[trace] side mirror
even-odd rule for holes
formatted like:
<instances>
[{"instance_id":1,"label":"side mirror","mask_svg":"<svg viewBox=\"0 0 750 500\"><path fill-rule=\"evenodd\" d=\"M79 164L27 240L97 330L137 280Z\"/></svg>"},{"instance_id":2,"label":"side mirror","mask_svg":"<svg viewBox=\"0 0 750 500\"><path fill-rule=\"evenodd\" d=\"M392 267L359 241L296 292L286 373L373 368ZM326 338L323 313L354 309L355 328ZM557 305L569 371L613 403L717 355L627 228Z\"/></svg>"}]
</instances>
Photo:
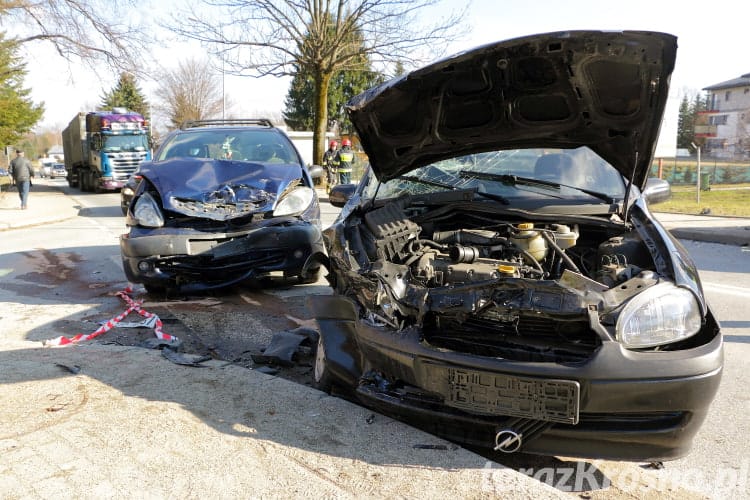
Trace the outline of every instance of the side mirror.
<instances>
[{"instance_id":1,"label":"side mirror","mask_svg":"<svg viewBox=\"0 0 750 500\"><path fill-rule=\"evenodd\" d=\"M311 165L308 169L310 176L314 179L316 179L324 177L325 173L324 169L322 166L318 165Z\"/></svg>"},{"instance_id":2,"label":"side mirror","mask_svg":"<svg viewBox=\"0 0 750 500\"><path fill-rule=\"evenodd\" d=\"M669 183L665 180L657 178L648 178L643 194L646 200L650 204L655 204L667 201L671 198L671 188Z\"/></svg>"}]
</instances>

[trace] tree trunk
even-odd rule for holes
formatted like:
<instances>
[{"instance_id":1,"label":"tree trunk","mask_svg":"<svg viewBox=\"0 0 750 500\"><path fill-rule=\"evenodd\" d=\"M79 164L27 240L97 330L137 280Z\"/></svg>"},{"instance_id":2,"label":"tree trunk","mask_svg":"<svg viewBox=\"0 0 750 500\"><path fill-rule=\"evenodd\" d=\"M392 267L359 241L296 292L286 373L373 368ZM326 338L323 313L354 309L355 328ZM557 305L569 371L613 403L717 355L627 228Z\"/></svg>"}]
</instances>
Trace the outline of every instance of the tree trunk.
<instances>
[{"instance_id":1,"label":"tree trunk","mask_svg":"<svg viewBox=\"0 0 750 500\"><path fill-rule=\"evenodd\" d=\"M314 164L322 165L323 154L326 149L325 145L328 117L328 94L331 77L331 73L325 73L321 71L315 71L315 96L314 119L313 142L313 158Z\"/></svg>"}]
</instances>

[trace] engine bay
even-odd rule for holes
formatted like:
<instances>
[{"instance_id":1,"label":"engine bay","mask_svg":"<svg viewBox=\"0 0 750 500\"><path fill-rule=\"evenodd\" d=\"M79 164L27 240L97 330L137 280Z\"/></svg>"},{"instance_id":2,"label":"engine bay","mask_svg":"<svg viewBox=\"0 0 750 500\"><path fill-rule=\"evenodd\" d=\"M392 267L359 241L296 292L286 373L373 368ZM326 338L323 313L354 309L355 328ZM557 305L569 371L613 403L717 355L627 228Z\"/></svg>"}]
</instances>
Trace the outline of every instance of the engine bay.
<instances>
[{"instance_id":1,"label":"engine bay","mask_svg":"<svg viewBox=\"0 0 750 500\"><path fill-rule=\"evenodd\" d=\"M636 231L620 223L591 221L588 225L568 216L565 223L551 221L552 217L504 217L468 210L432 210L421 205L413 206L408 199L388 203L376 209L349 214L339 238L342 249L331 256L335 273L346 273L346 279L333 279L338 292L353 298L361 307L362 320L371 326L398 329L420 328L425 341L440 347L520 359L555 360L577 360L592 353L604 337L611 338L619 308L630 298L660 281L648 248Z\"/></svg>"}]
</instances>

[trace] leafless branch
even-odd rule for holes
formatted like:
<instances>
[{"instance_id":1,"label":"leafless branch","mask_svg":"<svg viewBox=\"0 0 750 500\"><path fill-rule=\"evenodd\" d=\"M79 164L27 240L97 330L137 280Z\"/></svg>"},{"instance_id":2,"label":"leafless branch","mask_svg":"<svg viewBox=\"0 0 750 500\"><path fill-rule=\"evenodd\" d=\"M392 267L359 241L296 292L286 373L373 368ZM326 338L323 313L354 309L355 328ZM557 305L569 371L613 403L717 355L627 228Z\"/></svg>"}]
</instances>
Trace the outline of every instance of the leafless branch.
<instances>
[{"instance_id":1,"label":"leafless branch","mask_svg":"<svg viewBox=\"0 0 750 500\"><path fill-rule=\"evenodd\" d=\"M143 62L148 42L147 35L148 31L130 21L134 16L128 14L143 9L142 3L135 0L123 0L119 2L104 0L0 0L0 23L20 47L40 42L48 42L60 56L70 61L78 59L92 66L102 62L119 71L139 72L144 66Z\"/></svg>"}]
</instances>

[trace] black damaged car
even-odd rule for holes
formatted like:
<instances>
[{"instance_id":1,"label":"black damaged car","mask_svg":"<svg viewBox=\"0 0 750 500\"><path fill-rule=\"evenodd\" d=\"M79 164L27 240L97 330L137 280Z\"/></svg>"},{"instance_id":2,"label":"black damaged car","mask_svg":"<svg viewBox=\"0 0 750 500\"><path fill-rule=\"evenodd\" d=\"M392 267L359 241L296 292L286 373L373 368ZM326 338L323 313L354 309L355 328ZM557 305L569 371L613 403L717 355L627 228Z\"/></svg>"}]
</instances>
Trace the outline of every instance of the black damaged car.
<instances>
[{"instance_id":1,"label":"black damaged car","mask_svg":"<svg viewBox=\"0 0 750 500\"><path fill-rule=\"evenodd\" d=\"M367 91L351 100L347 108L371 167L333 226L325 231L333 295L311 299L320 332L313 374L316 387L339 394L453 440L500 451L645 461L674 459L687 454L719 387L724 359L720 326L706 302L694 263L682 245L651 215L648 205L669 197L668 183L648 178L676 55L676 38L665 33L583 31L542 34L487 45L431 65Z\"/></svg>"},{"instance_id":2,"label":"black damaged car","mask_svg":"<svg viewBox=\"0 0 750 500\"><path fill-rule=\"evenodd\" d=\"M320 210L312 179L298 152L286 134L266 120L248 120L241 119L191 122L167 135L151 162L140 165L133 195L124 206L129 232L121 236L120 243L124 271L129 281L143 284L147 291L186 293L222 288L277 272L304 282L316 282L320 271L319 259L326 254L321 233Z\"/></svg>"}]
</instances>

